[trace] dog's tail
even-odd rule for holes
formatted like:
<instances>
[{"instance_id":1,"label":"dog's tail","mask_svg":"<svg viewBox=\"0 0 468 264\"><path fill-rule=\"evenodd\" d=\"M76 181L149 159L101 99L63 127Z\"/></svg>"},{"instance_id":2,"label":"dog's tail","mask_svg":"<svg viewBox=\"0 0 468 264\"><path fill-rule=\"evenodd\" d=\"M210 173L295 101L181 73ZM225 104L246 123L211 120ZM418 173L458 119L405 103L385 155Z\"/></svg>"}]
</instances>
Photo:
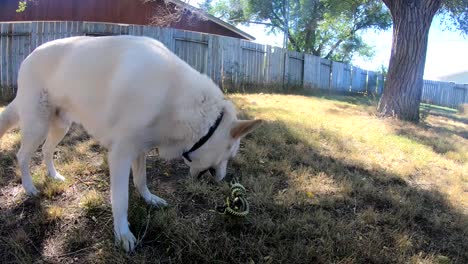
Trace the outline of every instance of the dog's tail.
<instances>
[{"instance_id":1,"label":"dog's tail","mask_svg":"<svg viewBox=\"0 0 468 264\"><path fill-rule=\"evenodd\" d=\"M0 115L0 138L11 128L15 126L18 122L19 118L16 107L14 101L10 103Z\"/></svg>"}]
</instances>

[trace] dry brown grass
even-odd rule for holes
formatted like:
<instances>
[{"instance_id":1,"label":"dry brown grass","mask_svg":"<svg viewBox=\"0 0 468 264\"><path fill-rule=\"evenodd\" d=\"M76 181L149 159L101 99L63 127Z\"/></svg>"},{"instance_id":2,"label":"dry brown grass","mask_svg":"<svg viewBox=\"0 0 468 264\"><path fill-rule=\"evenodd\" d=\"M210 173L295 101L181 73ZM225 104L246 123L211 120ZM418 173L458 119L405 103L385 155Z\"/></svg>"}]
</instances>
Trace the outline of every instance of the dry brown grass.
<instances>
[{"instance_id":1,"label":"dry brown grass","mask_svg":"<svg viewBox=\"0 0 468 264\"><path fill-rule=\"evenodd\" d=\"M468 104L467 103L460 105L458 108L458 113L465 116L468 116Z\"/></svg>"},{"instance_id":2,"label":"dry brown grass","mask_svg":"<svg viewBox=\"0 0 468 264\"><path fill-rule=\"evenodd\" d=\"M34 179L43 194L40 198L26 198L17 178L15 153L18 148L18 134L14 130L0 140L0 263L27 263L36 262L59 263L133 263L150 262L173 263L448 263L468 263L468 167L468 120L460 115L435 113L427 115L423 124L416 125L393 120L381 120L375 116L373 102L362 98L339 96L312 97L260 94L231 95L245 117L258 117L267 121L262 127L243 141L240 153L229 167L228 178L237 177L248 190L251 213L247 218L235 220L218 214L213 209L221 204L229 189L228 182L217 184L206 178L199 180L186 177L188 170L180 161L166 162L158 159L155 152L148 156L149 188L170 202L172 206L163 210L152 209L131 189L129 217L130 228L140 241L135 253L127 255L113 246L112 216L109 203L109 181L105 152L78 127L74 128L58 148L56 154L57 167L67 178L66 183L55 183L46 178L39 152L34 159L33 170Z\"/></svg>"}]
</instances>

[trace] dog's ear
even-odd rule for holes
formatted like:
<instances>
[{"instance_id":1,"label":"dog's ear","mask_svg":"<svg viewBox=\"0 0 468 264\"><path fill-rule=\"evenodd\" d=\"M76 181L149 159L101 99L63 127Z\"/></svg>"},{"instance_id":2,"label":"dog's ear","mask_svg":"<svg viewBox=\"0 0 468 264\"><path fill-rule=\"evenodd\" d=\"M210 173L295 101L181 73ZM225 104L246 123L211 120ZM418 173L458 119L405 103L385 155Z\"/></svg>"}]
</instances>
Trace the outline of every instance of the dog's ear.
<instances>
[{"instance_id":1,"label":"dog's ear","mask_svg":"<svg viewBox=\"0 0 468 264\"><path fill-rule=\"evenodd\" d=\"M231 129L230 133L232 137L232 138L236 139L244 137L246 135L251 132L259 126L263 121L263 120L258 119L256 120L243 120L235 121L232 128Z\"/></svg>"}]
</instances>

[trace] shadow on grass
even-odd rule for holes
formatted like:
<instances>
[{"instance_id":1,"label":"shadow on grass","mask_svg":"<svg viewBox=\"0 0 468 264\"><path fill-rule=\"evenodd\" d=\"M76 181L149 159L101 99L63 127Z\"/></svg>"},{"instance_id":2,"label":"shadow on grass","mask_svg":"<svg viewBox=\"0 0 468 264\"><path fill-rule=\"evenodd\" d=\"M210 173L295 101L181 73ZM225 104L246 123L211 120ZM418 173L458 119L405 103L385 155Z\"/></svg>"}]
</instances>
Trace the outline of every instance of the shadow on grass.
<instances>
[{"instance_id":1,"label":"shadow on grass","mask_svg":"<svg viewBox=\"0 0 468 264\"><path fill-rule=\"evenodd\" d=\"M370 263L406 263L419 254L426 257L442 255L448 257L454 263L465 263L468 259L468 253L463 249L467 242L468 218L457 208L453 208L447 201L443 194L435 190L427 190L409 185L397 175L390 174L383 169L377 170L368 170L359 165L352 165L336 159L322 155L315 151L315 148L296 138L290 142L297 142L306 146L297 159L291 159L290 165L293 171L304 167L312 169L314 175L324 174L340 185L347 186L348 190L312 198L299 191L292 203L287 207L273 203L254 204L256 221L250 230L258 235L267 234L272 244L264 244L264 255L276 253L273 258L295 263L310 262L327 263L331 262ZM294 151L293 143L289 146L276 146L271 149L275 158L267 154L268 165L247 174L270 174L268 166L274 167L274 163L279 163ZM290 189L290 176L273 173L271 180L277 188L270 197L261 199L265 201L275 201L277 194L283 191L285 179ZM263 129L280 132L277 136L267 132L263 136L276 137L293 137L287 125L276 122L265 125ZM257 145L268 144L268 138L262 139L261 132L253 135Z\"/></svg>"},{"instance_id":2,"label":"shadow on grass","mask_svg":"<svg viewBox=\"0 0 468 264\"><path fill-rule=\"evenodd\" d=\"M342 102L348 103L354 105L373 106L377 106L379 98L378 96L365 94L366 93L354 93L339 91L328 90L318 89L308 89L300 88L287 90L283 90L280 88L270 89L270 87L263 88L243 90L229 90L228 93L256 94L261 93L292 95L310 96L320 98Z\"/></svg>"},{"instance_id":3,"label":"shadow on grass","mask_svg":"<svg viewBox=\"0 0 468 264\"><path fill-rule=\"evenodd\" d=\"M287 124L280 122L268 122L243 141L239 156L229 167L230 177L237 177L247 189L251 212L246 219L233 219L214 212L215 206L221 204L230 190L227 182L215 184L205 178L198 181L185 177L188 169L177 161L163 162L154 157L149 157L148 166L150 189L171 203L172 207L162 210L156 210L146 205L136 194L132 187L129 210L130 229L143 240L135 253L126 255L113 246L112 222L109 205L100 211L85 212L69 221L65 218L54 223L44 222L42 204L48 200L44 198L23 202L1 210L1 219L9 219L8 224L0 223L0 237L9 237L21 247L16 247L8 243L0 243L0 259L1 263L16 261L10 253L24 248L24 259L51 262L89 263L93 262L126 263L158 262L163 263L288 263L403 263L447 259L453 263L468 263L467 243L468 219L458 208L452 207L441 192L411 185L397 175L389 173L384 168L369 170L361 164L349 164L341 160L320 153L317 145L312 145L301 138ZM321 176L328 184L337 185L331 191L320 193L309 193L307 185ZM62 252L52 258L43 255L45 244L59 236ZM352 151L343 139L331 132L326 132L323 138L345 151ZM14 229L22 227L29 240L16 239ZM315 186L318 191L322 186Z\"/></svg>"},{"instance_id":4,"label":"shadow on grass","mask_svg":"<svg viewBox=\"0 0 468 264\"><path fill-rule=\"evenodd\" d=\"M460 142L464 139L468 139L468 131L466 128L465 121L458 117L448 112L443 114L432 112L427 112L428 115L432 115L431 119L423 121L418 124L414 124L400 123L396 129L396 134L400 135L429 147L435 152L441 154L446 154L450 152L459 153L456 155L459 161L465 162L468 157L464 149L464 145ZM453 158L450 154L447 158Z\"/></svg>"},{"instance_id":5,"label":"shadow on grass","mask_svg":"<svg viewBox=\"0 0 468 264\"><path fill-rule=\"evenodd\" d=\"M459 134L447 129L442 132L439 128L438 131L432 130L432 134L427 130L428 128L423 125L418 125L416 129L408 127L402 126L396 130L396 134L399 135L404 136L408 138L430 147L437 153L441 154L445 154L451 151L457 151L459 150L457 142L449 139L452 134ZM426 133L420 131L426 129Z\"/></svg>"},{"instance_id":6,"label":"shadow on grass","mask_svg":"<svg viewBox=\"0 0 468 264\"><path fill-rule=\"evenodd\" d=\"M434 105L423 103L421 103L420 106L420 110L425 111L429 111L432 113L434 113L444 115L448 115L457 114L457 110L452 108L445 107Z\"/></svg>"},{"instance_id":7,"label":"shadow on grass","mask_svg":"<svg viewBox=\"0 0 468 264\"><path fill-rule=\"evenodd\" d=\"M0 261L3 263L32 263L36 256L40 255L40 251L46 238L47 228L39 228L37 227L44 224L44 209L40 198L34 197L32 198L24 198L17 204L5 208L1 208L0 223Z\"/></svg>"},{"instance_id":8,"label":"shadow on grass","mask_svg":"<svg viewBox=\"0 0 468 264\"><path fill-rule=\"evenodd\" d=\"M329 93L321 92L313 93L313 92L308 95L311 96L337 101L348 103L353 105L372 106L377 106L379 98L372 95L344 93Z\"/></svg>"},{"instance_id":9,"label":"shadow on grass","mask_svg":"<svg viewBox=\"0 0 468 264\"><path fill-rule=\"evenodd\" d=\"M443 107L427 104L425 104L421 103L420 108L421 113L426 116L430 114L435 116L442 117L458 122L466 124L468 124L468 118L463 116L457 115L457 110L455 109Z\"/></svg>"},{"instance_id":10,"label":"shadow on grass","mask_svg":"<svg viewBox=\"0 0 468 264\"><path fill-rule=\"evenodd\" d=\"M15 172L17 164L16 159L16 154L20 146L20 142L18 141L13 144L9 150L1 152L0 163L0 168L1 172L0 177L0 188L1 188L5 186L11 181L15 179Z\"/></svg>"}]
</instances>

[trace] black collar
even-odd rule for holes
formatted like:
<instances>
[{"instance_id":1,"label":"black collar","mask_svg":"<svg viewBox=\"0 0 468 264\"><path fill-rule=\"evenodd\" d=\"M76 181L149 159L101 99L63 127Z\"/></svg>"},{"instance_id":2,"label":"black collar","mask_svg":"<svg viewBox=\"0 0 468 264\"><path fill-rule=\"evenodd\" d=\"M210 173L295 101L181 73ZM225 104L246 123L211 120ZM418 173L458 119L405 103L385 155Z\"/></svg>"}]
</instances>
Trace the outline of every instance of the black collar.
<instances>
[{"instance_id":1,"label":"black collar","mask_svg":"<svg viewBox=\"0 0 468 264\"><path fill-rule=\"evenodd\" d=\"M223 111L222 111L216 120L213 126L211 126L207 134L201 138L198 142L194 144L190 150L184 152L182 156L189 161L192 162L191 157L190 159L189 154L195 151L205 144L210 138L218 127L222 120L224 113Z\"/></svg>"}]
</instances>

